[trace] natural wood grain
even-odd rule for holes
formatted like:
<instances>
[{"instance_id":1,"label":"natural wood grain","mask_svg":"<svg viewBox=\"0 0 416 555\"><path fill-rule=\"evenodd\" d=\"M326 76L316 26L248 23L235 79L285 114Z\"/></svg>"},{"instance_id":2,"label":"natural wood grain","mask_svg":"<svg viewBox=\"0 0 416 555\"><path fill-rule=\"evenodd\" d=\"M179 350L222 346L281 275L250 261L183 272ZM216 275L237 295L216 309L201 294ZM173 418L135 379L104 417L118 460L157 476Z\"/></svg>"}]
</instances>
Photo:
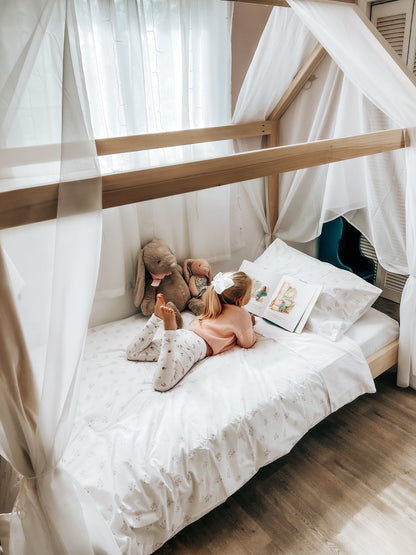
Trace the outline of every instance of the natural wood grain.
<instances>
[{"instance_id":1,"label":"natural wood grain","mask_svg":"<svg viewBox=\"0 0 416 555\"><path fill-rule=\"evenodd\" d=\"M284 0L234 0L234 1L244 3L249 3L253 4L266 5L284 7L290 7L288 3ZM227 1L231 1L233 0L225 0Z\"/></svg>"},{"instance_id":2,"label":"natural wood grain","mask_svg":"<svg viewBox=\"0 0 416 555\"><path fill-rule=\"evenodd\" d=\"M290 7L288 3L284 0L233 0L237 2L256 4L261 5L267 5L285 7ZM358 0L327 0L331 3L341 3L356 4ZM228 1L233 1L231 0L225 0Z\"/></svg>"},{"instance_id":3,"label":"natural wood grain","mask_svg":"<svg viewBox=\"0 0 416 555\"><path fill-rule=\"evenodd\" d=\"M416 484L414 477L416 470L416 441L414 430L416 415L416 391L395 387L395 373L386 373L375 380L377 393L363 396L331 415L306 434L288 455L263 468L224 504L182 531L158 551L157 555L181 555L189 553L190 546L198 546L198 553L208 553L266 555L332 555L336 553L343 555L413 555L416 542ZM250 529L263 531L257 546L236 538L235 529L246 531L248 536ZM228 536L229 540L223 550L222 538ZM215 542L218 528L220 541Z\"/></svg>"},{"instance_id":4,"label":"natural wood grain","mask_svg":"<svg viewBox=\"0 0 416 555\"><path fill-rule=\"evenodd\" d=\"M327 52L322 45L318 44L297 74L288 88L282 96L275 108L273 110L269 117L270 120L280 119L284 114L298 95L308 80L313 74L319 66L326 56Z\"/></svg>"},{"instance_id":5,"label":"natural wood grain","mask_svg":"<svg viewBox=\"0 0 416 555\"><path fill-rule=\"evenodd\" d=\"M132 136L101 139L95 139L98 156L106 155L176 146L182 145L225 140L265 135L271 134L271 123L267 121L246 123L215 127L185 130L160 133L152 133Z\"/></svg>"},{"instance_id":6,"label":"natural wood grain","mask_svg":"<svg viewBox=\"0 0 416 555\"><path fill-rule=\"evenodd\" d=\"M169 132L144 134L131 136L115 137L95 140L96 149L99 156L153 149L206 142L237 139L247 137L267 135L271 132L271 123L266 120L262 121L223 126L183 130ZM50 144L46 145L37 145L15 148L3 148L1 162L4 167L14 167L60 160L61 150L61 144ZM84 154L84 145L73 143L67 145L73 153L79 150L78 154L81 159Z\"/></svg>"},{"instance_id":7,"label":"natural wood grain","mask_svg":"<svg viewBox=\"0 0 416 555\"><path fill-rule=\"evenodd\" d=\"M103 207L106 208L184 193L294 170L402 148L405 146L406 131L401 128L356 136L318 141L234 154L223 157L149 169L103 176ZM58 184L48 185L0 193L0 229L42 221L56 217L58 194Z\"/></svg>"},{"instance_id":8,"label":"natural wood grain","mask_svg":"<svg viewBox=\"0 0 416 555\"><path fill-rule=\"evenodd\" d=\"M17 486L17 474L3 457L0 456L0 513L8 513L12 511L13 505L16 498L18 489Z\"/></svg>"},{"instance_id":9,"label":"natural wood grain","mask_svg":"<svg viewBox=\"0 0 416 555\"><path fill-rule=\"evenodd\" d=\"M270 234L272 234L278 218L279 212L279 174L277 173L267 176L267 198L268 202L267 206L268 210L268 221ZM271 134L267 137L266 142L267 148L275 147L279 145L279 128L280 124L279 121L272 121L273 128Z\"/></svg>"},{"instance_id":10,"label":"natural wood grain","mask_svg":"<svg viewBox=\"0 0 416 555\"><path fill-rule=\"evenodd\" d=\"M388 345L378 351L366 359L370 368L373 378L375 378L388 369L397 364L398 358L399 340L397 339Z\"/></svg>"}]
</instances>

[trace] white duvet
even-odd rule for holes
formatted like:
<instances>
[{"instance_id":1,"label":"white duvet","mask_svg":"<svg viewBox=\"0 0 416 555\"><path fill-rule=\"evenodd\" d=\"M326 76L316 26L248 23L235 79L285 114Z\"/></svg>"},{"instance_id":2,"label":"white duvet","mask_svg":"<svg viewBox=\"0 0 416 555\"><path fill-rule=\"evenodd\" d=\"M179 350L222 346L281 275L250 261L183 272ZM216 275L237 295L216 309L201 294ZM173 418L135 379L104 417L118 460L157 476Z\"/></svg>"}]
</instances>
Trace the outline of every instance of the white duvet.
<instances>
[{"instance_id":1,"label":"white duvet","mask_svg":"<svg viewBox=\"0 0 416 555\"><path fill-rule=\"evenodd\" d=\"M231 351L200 361L174 389L163 394L152 390L152 377L155 363L129 362L125 356L125 348L145 321L143 317L135 316L90 330L85 353L85 368L76 423L63 463L92 496L110 526L123 554L150 554L186 525L197 519L222 502L252 477L260 467L287 453L306 432L330 413L364 393L375 392L374 382L359 345L346 337L335 343L306 331L300 335L288 333L263 321L257 322L258 341L252 349L246 350L236 347ZM189 324L190 314L185 319Z\"/></svg>"}]
</instances>

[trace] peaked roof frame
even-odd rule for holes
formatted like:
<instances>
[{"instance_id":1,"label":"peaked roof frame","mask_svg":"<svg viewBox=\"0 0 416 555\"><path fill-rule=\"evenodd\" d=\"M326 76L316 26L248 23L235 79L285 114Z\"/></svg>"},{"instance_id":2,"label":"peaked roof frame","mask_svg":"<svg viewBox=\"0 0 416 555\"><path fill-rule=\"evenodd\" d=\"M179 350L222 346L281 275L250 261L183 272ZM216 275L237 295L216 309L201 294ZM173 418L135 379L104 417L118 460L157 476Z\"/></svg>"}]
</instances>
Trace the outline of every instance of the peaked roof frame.
<instances>
[{"instance_id":1,"label":"peaked roof frame","mask_svg":"<svg viewBox=\"0 0 416 555\"><path fill-rule=\"evenodd\" d=\"M209 188L260 177L268 177L268 207L269 227L272 232L278 217L279 174L285 172L398 149L406 147L406 129L395 129L348 137L291 145L279 146L279 121L326 56L326 50L319 44L311 54L275 107L266 121L209 128L203 128L96 140L97 155L104 155L220 140L227 140L251 136L266 136L267 148L215 158L148 169L106 175L102 176L102 206L107 208ZM0 192L0 229L34 223L56 218L60 183L46 185ZM22 165L30 163L34 156L47 156L54 144L23 149L9 149L6 160L18 156ZM377 32L377 38L400 65L416 85L416 79L404 65L387 42ZM289 6L284 0L235 0L241 2L279 6ZM357 10L371 31L376 34L375 30L361 13ZM341 0L341 2L355 4L355 0Z\"/></svg>"}]
</instances>

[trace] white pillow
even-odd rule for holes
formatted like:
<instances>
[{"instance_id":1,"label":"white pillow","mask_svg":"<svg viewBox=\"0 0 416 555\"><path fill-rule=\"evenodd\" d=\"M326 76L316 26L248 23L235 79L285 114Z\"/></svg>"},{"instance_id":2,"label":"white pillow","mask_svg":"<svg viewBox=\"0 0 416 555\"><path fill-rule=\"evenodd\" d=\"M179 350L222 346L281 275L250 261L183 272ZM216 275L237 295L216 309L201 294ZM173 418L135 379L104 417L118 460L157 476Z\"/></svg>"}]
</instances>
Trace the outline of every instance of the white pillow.
<instances>
[{"instance_id":1,"label":"white pillow","mask_svg":"<svg viewBox=\"0 0 416 555\"><path fill-rule=\"evenodd\" d=\"M343 270L305 254L289 246L280 239L276 239L255 262L264 268L272 270L279 274L288 274L310 282L322 284L323 288L307 322L306 327L310 330L336 341L368 310L380 294L381 290L349 271Z\"/></svg>"}]
</instances>

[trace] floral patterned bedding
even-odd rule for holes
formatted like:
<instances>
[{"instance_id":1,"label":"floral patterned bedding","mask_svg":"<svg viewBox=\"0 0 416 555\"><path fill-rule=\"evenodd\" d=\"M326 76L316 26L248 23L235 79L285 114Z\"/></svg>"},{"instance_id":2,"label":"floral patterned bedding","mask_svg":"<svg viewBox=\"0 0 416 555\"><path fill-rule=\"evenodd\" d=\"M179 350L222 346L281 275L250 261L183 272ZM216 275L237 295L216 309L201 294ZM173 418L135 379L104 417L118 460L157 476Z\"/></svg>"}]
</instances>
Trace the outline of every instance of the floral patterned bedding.
<instances>
[{"instance_id":1,"label":"floral patterned bedding","mask_svg":"<svg viewBox=\"0 0 416 555\"><path fill-rule=\"evenodd\" d=\"M374 382L360 347L347 336L334 343L309 331L293 335L260 320L256 325L259 340L251 350L238 348L200 361L174 389L163 394L152 390L154 363L132 362L125 358L125 348L146 320L138 315L89 330L77 419L63 463L92 496L112 530L124 555L150 554L186 525L196 520L222 502L252 477L259 468L286 454L309 429L332 412L362 394L375 392ZM192 315L185 315L188 324Z\"/></svg>"}]
</instances>

